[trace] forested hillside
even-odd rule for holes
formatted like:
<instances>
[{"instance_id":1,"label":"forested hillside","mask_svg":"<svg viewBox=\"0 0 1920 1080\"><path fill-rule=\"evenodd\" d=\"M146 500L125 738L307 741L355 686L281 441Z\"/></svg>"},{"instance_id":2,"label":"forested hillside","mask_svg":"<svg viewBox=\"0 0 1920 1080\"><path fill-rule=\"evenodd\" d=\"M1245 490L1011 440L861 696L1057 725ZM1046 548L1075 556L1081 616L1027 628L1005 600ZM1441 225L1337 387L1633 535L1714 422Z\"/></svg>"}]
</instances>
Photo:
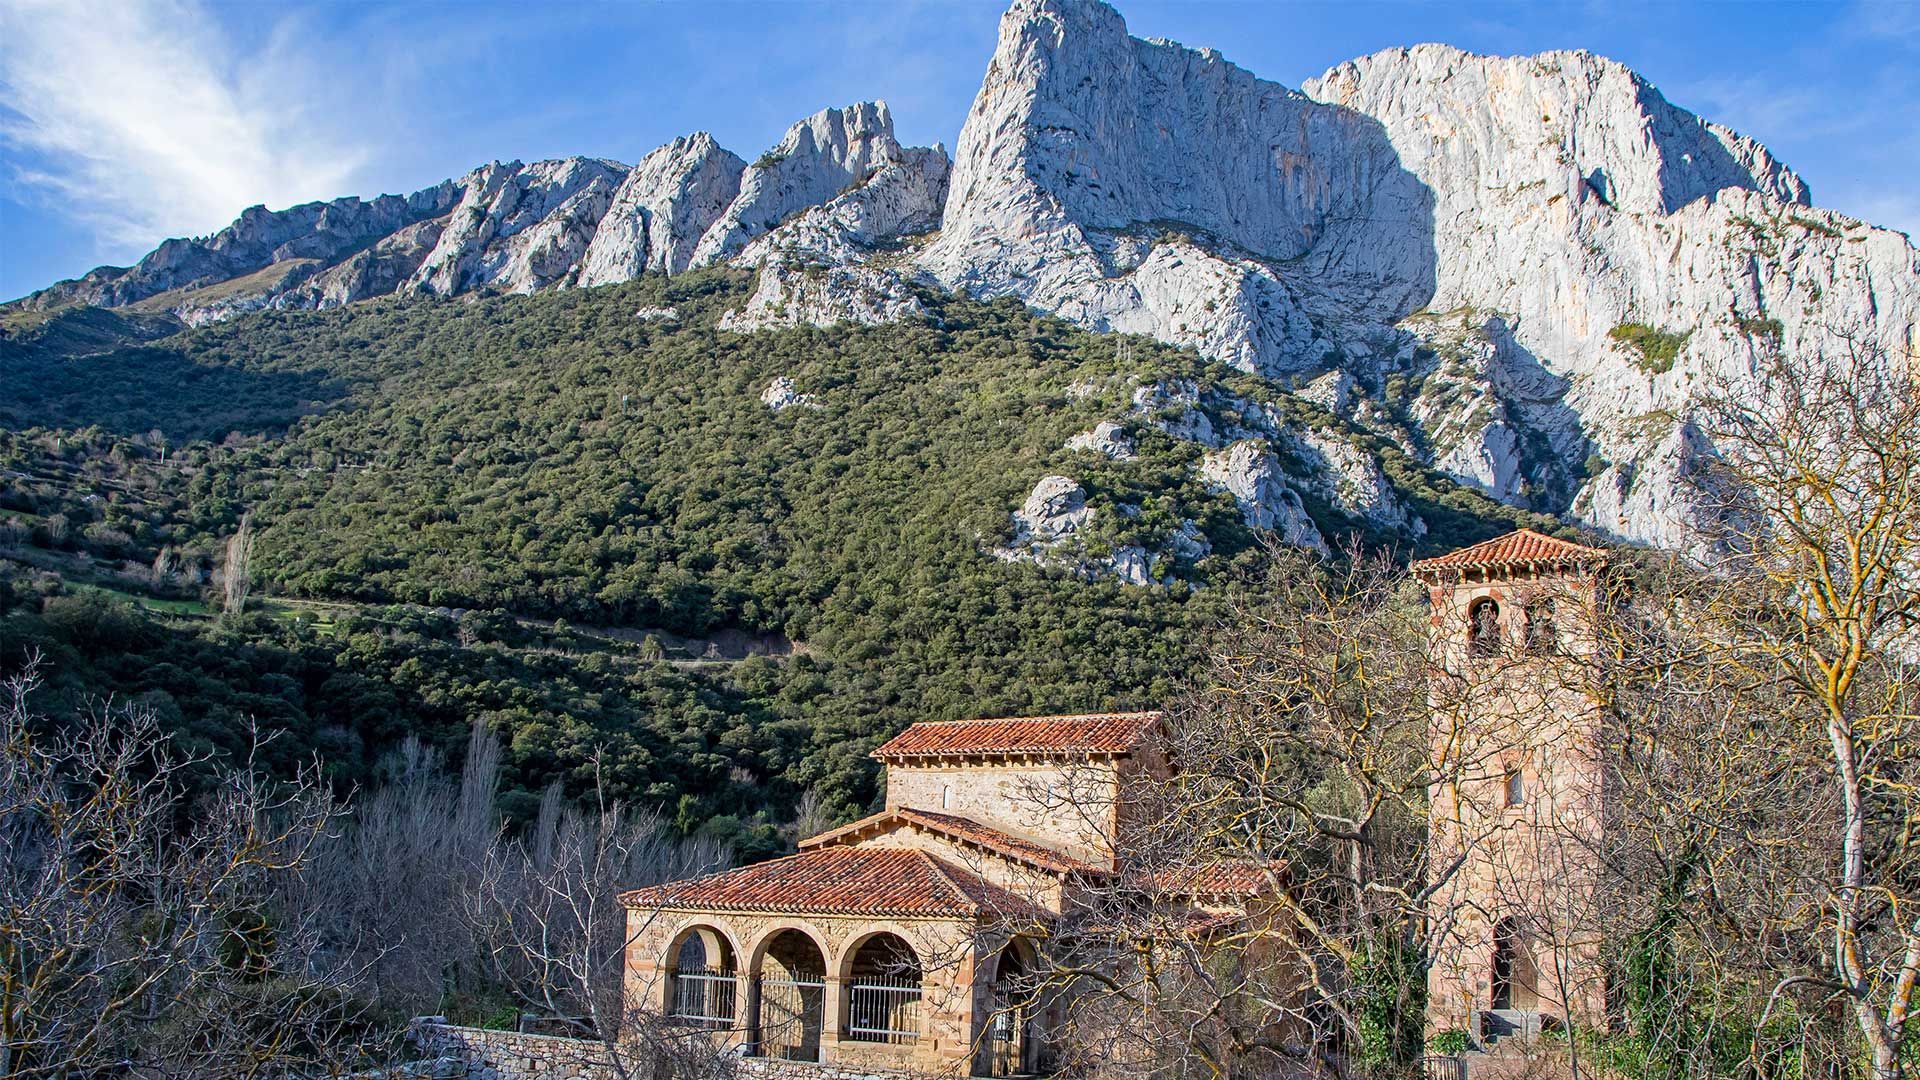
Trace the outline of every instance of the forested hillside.
<instances>
[{"instance_id":1,"label":"forested hillside","mask_svg":"<svg viewBox=\"0 0 1920 1080\"><path fill-rule=\"evenodd\" d=\"M1179 683L1237 592L1259 586L1264 551L1230 494L1203 486L1196 465L1204 449L1133 407L1139 385L1191 379L1206 400L1260 401L1298 430L1343 430L1378 458L1402 501L1427 524L1421 551L1483 539L1520 517L1415 465L1396 448L1259 379L1162 345L1091 334L1019 306L924 294L929 318L883 326L728 333L714 321L751 291L751 276L718 270L533 296L379 300L323 312L265 312L140 344L153 325L115 326L93 311L65 312L0 339L10 392L0 404L1 669L42 648L58 695L113 693L146 699L199 746L234 749L246 717L288 733L272 749L287 762L317 752L344 783L368 780L382 753L411 731L453 750L477 716L504 738L509 813L530 814L538 790L558 775L578 794L599 774L612 793L663 807L676 823L762 847L808 788L843 818L877 797L866 751L912 719L1156 705ZM1059 471L1078 479L1095 514L1081 542L1094 554L1131 544L1158 551L1188 521L1210 538L1210 554L1156 563L1157 586L993 559L1034 482ZM1071 435L1120 417L1138 448L1131 461L1062 449ZM1414 547L1308 495L1306 505L1323 535ZM245 614L217 616L242 519L253 537ZM776 411L761 396L781 376L810 398Z\"/></svg>"}]
</instances>

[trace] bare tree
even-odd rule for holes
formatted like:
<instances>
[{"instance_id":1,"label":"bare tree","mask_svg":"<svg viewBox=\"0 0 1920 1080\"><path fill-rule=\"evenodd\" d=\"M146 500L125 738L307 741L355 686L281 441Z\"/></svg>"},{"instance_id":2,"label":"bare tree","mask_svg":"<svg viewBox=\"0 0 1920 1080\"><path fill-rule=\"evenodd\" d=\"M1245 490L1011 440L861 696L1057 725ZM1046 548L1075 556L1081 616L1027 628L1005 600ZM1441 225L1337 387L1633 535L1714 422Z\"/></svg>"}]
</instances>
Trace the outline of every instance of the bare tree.
<instances>
[{"instance_id":1,"label":"bare tree","mask_svg":"<svg viewBox=\"0 0 1920 1080\"><path fill-rule=\"evenodd\" d=\"M1782 973L1777 992L1802 984L1829 988L1844 1000L1870 1056L1872 1076L1886 1080L1905 1075L1920 966L1920 759L1913 750L1920 725L1915 663L1920 649L1920 400L1908 362L1851 344L1845 357L1805 366L1773 354L1756 380L1714 402L1712 436L1721 453L1713 473L1721 557L1713 568L1727 587L1695 615L1701 634L1728 667L1759 688L1767 727L1780 741L1778 759L1787 788L1824 788L1833 799L1810 823L1823 842L1798 867L1776 915L1781 930L1820 943L1818 969Z\"/></svg>"},{"instance_id":2,"label":"bare tree","mask_svg":"<svg viewBox=\"0 0 1920 1080\"><path fill-rule=\"evenodd\" d=\"M567 806L556 783L546 790L537 819L525 836L489 850L467 902L471 919L481 928L490 966L503 985L548 1022L568 1026L574 1034L611 1039L617 1036L624 1016L623 968L628 931L620 894L632 888L708 873L726 863L727 853L717 845L673 839L656 814L605 802L589 810Z\"/></svg>"},{"instance_id":3,"label":"bare tree","mask_svg":"<svg viewBox=\"0 0 1920 1080\"><path fill-rule=\"evenodd\" d=\"M60 1077L100 1072L173 1077L252 1077L346 1068L358 1057L364 1036L360 1006L348 992L353 973L322 962L312 928L273 905L271 881L298 868L335 819L336 808L311 770L285 785L270 783L247 760L215 771L212 789L195 798L186 780L194 761L174 755L151 714L136 708L101 708L56 724L30 713L36 663L7 682L0 704L0 1073L13 1077Z\"/></svg>"},{"instance_id":4,"label":"bare tree","mask_svg":"<svg viewBox=\"0 0 1920 1080\"><path fill-rule=\"evenodd\" d=\"M252 515L249 511L242 515L238 528L226 545L222 576L224 594L223 611L230 616L243 613L250 588L250 565L254 543Z\"/></svg>"}]
</instances>

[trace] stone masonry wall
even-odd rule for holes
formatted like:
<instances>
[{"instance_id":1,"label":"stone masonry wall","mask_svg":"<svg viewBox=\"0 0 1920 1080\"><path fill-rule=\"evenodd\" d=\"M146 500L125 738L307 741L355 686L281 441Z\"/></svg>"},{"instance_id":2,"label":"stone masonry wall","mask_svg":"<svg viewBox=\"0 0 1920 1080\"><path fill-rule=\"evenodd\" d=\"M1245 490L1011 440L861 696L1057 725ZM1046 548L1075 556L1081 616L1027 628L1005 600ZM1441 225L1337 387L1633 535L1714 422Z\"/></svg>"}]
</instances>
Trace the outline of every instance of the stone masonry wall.
<instances>
[{"instance_id":1,"label":"stone masonry wall","mask_svg":"<svg viewBox=\"0 0 1920 1080\"><path fill-rule=\"evenodd\" d=\"M617 1080L617 1071L606 1060L604 1049L596 1041L440 1024L430 1021L416 1022L412 1038L428 1054L464 1062L469 1080ZM753 1080L932 1080L937 1074L872 1065L822 1064L742 1056L734 1061L739 1076Z\"/></svg>"},{"instance_id":2,"label":"stone masonry wall","mask_svg":"<svg viewBox=\"0 0 1920 1080\"><path fill-rule=\"evenodd\" d=\"M1111 863L1117 788L1116 768L1104 762L1047 764L1022 763L921 766L889 765L887 776L887 808L908 807L963 816L1096 864Z\"/></svg>"},{"instance_id":3,"label":"stone masonry wall","mask_svg":"<svg viewBox=\"0 0 1920 1080\"><path fill-rule=\"evenodd\" d=\"M428 1020L414 1022L412 1040L428 1055L465 1061L468 1077L478 1080L617 1080L617 1074L600 1043L590 1040L449 1025Z\"/></svg>"}]
</instances>

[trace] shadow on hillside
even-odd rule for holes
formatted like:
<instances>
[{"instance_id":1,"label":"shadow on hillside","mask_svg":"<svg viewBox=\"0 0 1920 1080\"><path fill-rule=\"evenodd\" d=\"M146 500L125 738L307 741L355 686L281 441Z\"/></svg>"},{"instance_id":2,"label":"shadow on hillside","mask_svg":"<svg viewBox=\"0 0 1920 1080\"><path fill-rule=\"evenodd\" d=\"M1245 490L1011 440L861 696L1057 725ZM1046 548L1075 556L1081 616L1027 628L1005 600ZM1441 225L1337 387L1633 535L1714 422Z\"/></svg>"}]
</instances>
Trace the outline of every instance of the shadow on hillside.
<instances>
[{"instance_id":1,"label":"shadow on hillside","mask_svg":"<svg viewBox=\"0 0 1920 1080\"><path fill-rule=\"evenodd\" d=\"M0 377L8 391L0 397L0 425L15 429L34 427L78 428L93 425L129 436L158 430L172 440L221 439L231 433L261 434L281 431L301 416L325 410L346 396L346 385L319 372L260 372L234 366L198 363L166 346L131 347L84 357L59 356L0 342Z\"/></svg>"}]
</instances>

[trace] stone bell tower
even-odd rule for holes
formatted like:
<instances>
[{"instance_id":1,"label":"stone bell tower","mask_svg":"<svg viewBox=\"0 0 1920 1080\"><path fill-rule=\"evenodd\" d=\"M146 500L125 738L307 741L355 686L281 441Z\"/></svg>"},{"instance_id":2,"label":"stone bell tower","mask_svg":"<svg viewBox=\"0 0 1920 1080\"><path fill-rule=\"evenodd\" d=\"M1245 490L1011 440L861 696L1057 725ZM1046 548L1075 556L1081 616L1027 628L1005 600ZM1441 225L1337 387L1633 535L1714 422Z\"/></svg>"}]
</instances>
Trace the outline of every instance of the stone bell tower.
<instances>
[{"instance_id":1,"label":"stone bell tower","mask_svg":"<svg viewBox=\"0 0 1920 1080\"><path fill-rule=\"evenodd\" d=\"M1605 988L1597 929L1598 844L1604 836L1606 805L1599 723L1591 679L1606 551L1524 530L1411 565L1430 594L1429 690L1434 781L1430 790L1431 871L1439 885L1429 907L1436 949L1429 975L1429 1031L1466 1030L1483 1045L1502 1036L1532 1034L1573 1020L1582 1027L1604 1024Z\"/></svg>"}]
</instances>

